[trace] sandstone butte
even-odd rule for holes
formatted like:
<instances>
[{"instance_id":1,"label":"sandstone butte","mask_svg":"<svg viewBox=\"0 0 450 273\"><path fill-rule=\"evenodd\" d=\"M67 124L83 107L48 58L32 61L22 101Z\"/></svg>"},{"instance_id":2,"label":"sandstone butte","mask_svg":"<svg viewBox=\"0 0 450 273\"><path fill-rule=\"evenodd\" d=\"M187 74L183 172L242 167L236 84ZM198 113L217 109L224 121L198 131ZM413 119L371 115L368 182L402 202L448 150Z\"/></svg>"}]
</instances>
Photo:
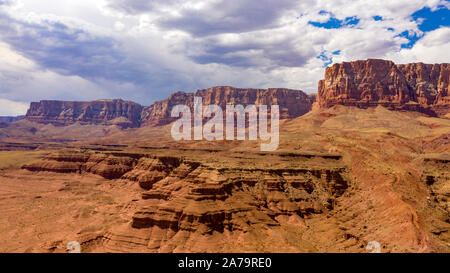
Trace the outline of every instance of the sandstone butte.
<instances>
[{"instance_id":1,"label":"sandstone butte","mask_svg":"<svg viewBox=\"0 0 450 273\"><path fill-rule=\"evenodd\" d=\"M47 124L48 123L58 126L66 126L78 122L81 124L115 124L122 125L126 127L138 127L139 125L142 106L133 102L117 99L113 100L100 100L89 102L65 101L44 100L39 102L32 102L29 109L26 114L25 119L34 122Z\"/></svg>"},{"instance_id":2,"label":"sandstone butte","mask_svg":"<svg viewBox=\"0 0 450 273\"><path fill-rule=\"evenodd\" d=\"M311 112L314 97L299 91L284 89L240 89L229 87L216 87L191 93L176 92L167 99L146 107L120 100L104 100L92 102L68 102L44 101L32 104L24 120L13 122L0 131L0 161L0 252L65 252L67 242L80 241L82 252L367 252L366 247L370 241L380 242L382 252L450 252L450 126L448 98L449 78L449 64L430 65L420 64L398 65L382 60L368 60L334 65L327 69ZM173 142L170 136L170 108L178 103L192 106L192 99L195 95L203 97L204 104L279 104L281 113L279 151L270 153L261 153L257 141L195 141ZM74 137L69 141L52 138L61 133ZM116 124L128 130L110 131ZM25 136L21 127L33 132Z\"/></svg>"},{"instance_id":3,"label":"sandstone butte","mask_svg":"<svg viewBox=\"0 0 450 273\"><path fill-rule=\"evenodd\" d=\"M450 112L450 64L446 63L440 64L429 64L417 63L396 65L391 61L370 59L365 61L345 62L326 68L325 79L319 82L317 100L312 108L327 108L336 105L356 106L364 108L381 105L394 110L404 110L417 111L432 115L443 116Z\"/></svg>"}]
</instances>

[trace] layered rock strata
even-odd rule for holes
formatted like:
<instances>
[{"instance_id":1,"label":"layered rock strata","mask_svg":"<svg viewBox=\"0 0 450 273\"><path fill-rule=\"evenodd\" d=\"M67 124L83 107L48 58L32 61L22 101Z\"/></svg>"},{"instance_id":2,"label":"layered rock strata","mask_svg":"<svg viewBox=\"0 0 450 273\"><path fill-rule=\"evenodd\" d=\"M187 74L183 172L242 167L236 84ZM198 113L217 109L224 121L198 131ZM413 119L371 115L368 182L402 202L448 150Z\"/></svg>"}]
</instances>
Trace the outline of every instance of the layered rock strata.
<instances>
[{"instance_id":1,"label":"layered rock strata","mask_svg":"<svg viewBox=\"0 0 450 273\"><path fill-rule=\"evenodd\" d=\"M115 100L101 100L89 102L65 101L51 101L45 100L38 102L32 102L25 118L30 121L47 124L52 124L56 126L65 126L73 124L77 122L81 124L92 124L115 125L123 127L138 127L140 124L140 118L142 106L133 102L117 99Z\"/></svg>"},{"instance_id":2,"label":"layered rock strata","mask_svg":"<svg viewBox=\"0 0 450 273\"><path fill-rule=\"evenodd\" d=\"M324 80L319 81L318 92L313 108L327 108L337 105L355 106L364 108L381 105L393 110L419 111L431 115L444 116L450 112L450 96L449 92L450 86L450 64L446 63L440 64L429 64L417 63L396 65L392 61L371 59L364 61L346 62L334 65L326 69Z\"/></svg>"},{"instance_id":3,"label":"layered rock strata","mask_svg":"<svg viewBox=\"0 0 450 273\"><path fill-rule=\"evenodd\" d=\"M225 239L225 234L239 234L248 232L257 228L280 227L280 221L286 220L301 222L303 218L326 213L334 209L336 199L343 194L349 186L346 170L339 156L299 155L297 159L283 166L274 166L270 168L261 168L242 165L212 164L199 160L192 160L184 157L120 152L105 153L72 151L62 151L48 156L40 161L25 165L22 168L30 171L69 172L90 172L108 179L119 179L138 182L142 190L142 198L138 203L134 214L127 225L113 230L104 236L105 247L111 251L159 251L168 252L190 249L186 244L195 238L215 234L221 234L218 238Z\"/></svg>"}]
</instances>

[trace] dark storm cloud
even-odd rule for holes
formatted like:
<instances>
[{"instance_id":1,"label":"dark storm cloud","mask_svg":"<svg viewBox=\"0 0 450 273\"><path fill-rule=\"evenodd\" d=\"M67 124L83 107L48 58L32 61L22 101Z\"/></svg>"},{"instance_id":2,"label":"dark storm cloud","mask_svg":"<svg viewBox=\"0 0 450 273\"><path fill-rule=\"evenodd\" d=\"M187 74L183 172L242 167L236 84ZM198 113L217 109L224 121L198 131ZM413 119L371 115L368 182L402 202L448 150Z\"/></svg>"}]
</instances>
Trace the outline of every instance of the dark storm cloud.
<instances>
[{"instance_id":1,"label":"dark storm cloud","mask_svg":"<svg viewBox=\"0 0 450 273\"><path fill-rule=\"evenodd\" d=\"M152 11L158 7L163 6L174 4L181 2L183 0L149 0L151 1L145 0L108 0L109 3L108 6L113 9L126 13L135 15L144 13Z\"/></svg>"},{"instance_id":2,"label":"dark storm cloud","mask_svg":"<svg viewBox=\"0 0 450 273\"><path fill-rule=\"evenodd\" d=\"M89 80L102 79L106 79L121 82L128 82L136 84L147 84L155 80L149 72L148 64L128 61L126 55L121 49L121 44L112 38L99 36L94 35L84 30L70 27L62 23L58 22L43 21L39 24L33 24L12 18L5 14L0 14L0 34L1 40L9 44L18 52L24 56L34 61L45 69L49 69L57 72L63 75L76 75ZM165 73L162 68L161 73Z\"/></svg>"},{"instance_id":3,"label":"dark storm cloud","mask_svg":"<svg viewBox=\"0 0 450 273\"><path fill-rule=\"evenodd\" d=\"M139 52L130 52L125 50L123 44L112 37L96 35L86 30L72 27L63 23L45 20L38 23L31 23L13 18L5 13L0 12L0 40L8 44L21 55L35 62L43 70L49 70L65 76L76 76L104 86L108 82L113 86L120 84L132 85L133 93L127 94L122 94L119 88L114 87L116 91L110 90L112 96L137 100L143 103L150 103L155 99L161 99L166 97L166 92L180 89L184 87L189 88L193 86L176 73L174 69L168 68L163 64L148 57L141 57Z\"/></svg>"},{"instance_id":4,"label":"dark storm cloud","mask_svg":"<svg viewBox=\"0 0 450 273\"><path fill-rule=\"evenodd\" d=\"M274 27L277 21L284 12L293 8L297 5L296 1L286 0L242 0L238 1L230 0L223 0L208 4L200 8L180 8L177 16L168 14L159 18L156 22L157 26L167 29L173 29L182 30L196 36L205 36L223 33L239 33L267 28ZM123 0L110 0L110 7L125 12L132 14L142 13L154 11L158 11L160 7L169 7L172 5L176 8L181 2L176 0L168 1Z\"/></svg>"},{"instance_id":5,"label":"dark storm cloud","mask_svg":"<svg viewBox=\"0 0 450 273\"><path fill-rule=\"evenodd\" d=\"M314 56L314 52L306 51L301 52L294 48L293 42L287 41L266 44L260 43L248 43L238 46L222 46L211 40L210 40L204 50L197 54L188 56L194 61L199 64L216 63L226 64L232 66L247 67L258 66L260 60L266 60L269 67L296 67L304 65L310 58Z\"/></svg>"},{"instance_id":6,"label":"dark storm cloud","mask_svg":"<svg viewBox=\"0 0 450 273\"><path fill-rule=\"evenodd\" d=\"M116 50L117 44L111 39L104 37L97 37L92 35L81 29L73 29L61 23L45 21L40 24L33 24L14 19L4 14L0 14L1 39L11 45L16 51L33 60L45 68L55 70L62 74L69 75L77 75L82 77L91 78L101 77L108 78L111 74L116 73L117 65L123 61L123 56ZM126 79L126 75L120 77Z\"/></svg>"},{"instance_id":7,"label":"dark storm cloud","mask_svg":"<svg viewBox=\"0 0 450 273\"><path fill-rule=\"evenodd\" d=\"M176 0L168 1L116 0L110 0L110 7L130 14L134 14L159 11L169 7L176 9L178 15L167 14L157 17L154 22L159 28L171 30L180 30L190 33L195 39L188 41L186 48L202 48L192 54L187 54L190 59L199 64L218 63L238 67L249 67L263 64L273 66L297 67L306 63L309 58L314 57L307 52L297 52L291 40L266 42L271 39L266 37L266 41L254 42L250 39L242 45L225 46L215 39L216 34L232 33L243 35L251 31L269 30L280 26L279 20L284 13L295 9L297 2L289 0L262 0L258 1L250 0L232 1L217 1L197 7L187 6L181 8L181 2Z\"/></svg>"},{"instance_id":8,"label":"dark storm cloud","mask_svg":"<svg viewBox=\"0 0 450 273\"><path fill-rule=\"evenodd\" d=\"M250 0L245 0L241 1L224 1L216 3L208 9L200 10L187 10L183 12L181 17L164 18L160 20L159 25L165 28L173 28L186 31L196 36L204 36L222 33L240 33L265 28L273 27L282 14L286 10L294 7L293 1L277 0L261 0L257 2Z\"/></svg>"}]
</instances>

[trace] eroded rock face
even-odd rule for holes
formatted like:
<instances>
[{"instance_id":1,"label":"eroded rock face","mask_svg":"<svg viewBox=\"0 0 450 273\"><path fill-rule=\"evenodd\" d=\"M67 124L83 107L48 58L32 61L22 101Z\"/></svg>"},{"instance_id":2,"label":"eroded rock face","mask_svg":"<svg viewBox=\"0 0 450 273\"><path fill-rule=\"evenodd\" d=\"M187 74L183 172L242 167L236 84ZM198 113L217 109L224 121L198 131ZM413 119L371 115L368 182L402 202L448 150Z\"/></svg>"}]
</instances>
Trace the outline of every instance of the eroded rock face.
<instances>
[{"instance_id":1,"label":"eroded rock face","mask_svg":"<svg viewBox=\"0 0 450 273\"><path fill-rule=\"evenodd\" d=\"M337 105L357 106L363 108L380 105L396 110L404 110L417 111L432 115L443 116L450 112L449 80L450 76L450 64L446 63L440 64L430 64L416 63L401 65L396 65L391 61L371 59L364 61L346 62L326 68L325 79L319 82L318 94L313 108L327 108Z\"/></svg>"},{"instance_id":2,"label":"eroded rock face","mask_svg":"<svg viewBox=\"0 0 450 273\"><path fill-rule=\"evenodd\" d=\"M440 206L447 213L447 217L450 216L450 201L448 198L450 195L450 189L448 181L450 181L450 171L448 167L450 163L450 156L448 155L438 157L424 157L422 165L422 181L429 187L430 193L430 197L428 201L435 203ZM447 237L450 237L448 234Z\"/></svg>"},{"instance_id":3,"label":"eroded rock face","mask_svg":"<svg viewBox=\"0 0 450 273\"><path fill-rule=\"evenodd\" d=\"M194 96L203 97L203 105L218 104L224 111L227 104L240 104L245 106L250 104L261 105L273 105L278 104L280 107L280 118L294 118L302 115L310 111L314 97L310 96L299 90L293 90L280 88L258 89L242 89L225 86L220 86L202 90L199 90L195 93L176 92L169 96L167 100L157 102L151 106L143 108L141 125L149 125L151 126L168 124L176 120L176 118L171 118L171 111L173 106L180 104L189 106L193 110L193 104Z\"/></svg>"},{"instance_id":4,"label":"eroded rock face","mask_svg":"<svg viewBox=\"0 0 450 273\"><path fill-rule=\"evenodd\" d=\"M171 118L171 111L173 106L181 104L193 108L194 96L202 97L204 105L215 104L221 106L224 111L227 104L240 104L245 106L250 104L261 105L274 105L276 104L280 106L280 118L295 118L310 111L315 96L310 96L299 90L293 90L280 88L260 89L240 89L232 87L221 86L198 91L195 93L176 92L170 95L168 99L157 102L150 106L143 107L136 103L122 100L102 100L90 102L48 101L32 102L26 115L25 119L35 122L60 126L70 125L77 122L84 124L95 124L118 125L122 127L157 126L169 124L178 118Z\"/></svg>"},{"instance_id":5,"label":"eroded rock face","mask_svg":"<svg viewBox=\"0 0 450 273\"><path fill-rule=\"evenodd\" d=\"M216 234L218 243L227 240L228 236L238 237L250 231L281 227L284 222L302 223L303 219L327 213L333 210L337 199L345 193L350 184L346 169L339 156L331 158L318 155L300 155L293 161L286 161L286 165L263 168L241 165L215 164L182 157L151 154L106 153L74 151L62 151L49 155L45 159L22 166L29 171L69 172L88 172L97 174L108 179L120 178L124 181L137 181L141 189L141 199L135 205L135 209L129 223L104 235L104 247L109 251L119 251L170 252L196 249L196 246L189 246L189 242Z\"/></svg>"},{"instance_id":6,"label":"eroded rock face","mask_svg":"<svg viewBox=\"0 0 450 273\"><path fill-rule=\"evenodd\" d=\"M114 100L101 100L89 102L59 101L48 101L32 102L24 119L40 123L51 124L58 126L66 126L78 122L82 124L103 124L118 125L122 127L138 127L140 123L140 117L142 106L133 102L118 99Z\"/></svg>"},{"instance_id":7,"label":"eroded rock face","mask_svg":"<svg viewBox=\"0 0 450 273\"><path fill-rule=\"evenodd\" d=\"M144 228L157 227L165 229L195 231L200 228L207 233L215 231L223 232L225 228L229 231L238 230L245 230L250 223L245 223L244 219L257 222L263 222L268 225L278 225L273 219L280 215L307 217L312 214L319 214L333 209L333 200L342 194L348 186L347 182L343 177L344 169L329 170L279 169L265 170L216 168L187 162L172 172L153 185L152 189L143 194L143 199L148 200L148 205L137 211L133 218L132 226L136 228ZM162 200L168 200L165 205L158 207L150 204Z\"/></svg>"}]
</instances>

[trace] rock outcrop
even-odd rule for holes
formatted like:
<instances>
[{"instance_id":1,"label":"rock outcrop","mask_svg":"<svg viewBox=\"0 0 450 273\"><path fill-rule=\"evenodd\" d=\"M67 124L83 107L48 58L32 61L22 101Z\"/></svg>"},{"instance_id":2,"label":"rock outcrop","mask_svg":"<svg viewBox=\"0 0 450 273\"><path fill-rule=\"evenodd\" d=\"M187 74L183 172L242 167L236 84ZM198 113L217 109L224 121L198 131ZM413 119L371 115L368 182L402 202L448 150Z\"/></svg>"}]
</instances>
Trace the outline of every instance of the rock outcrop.
<instances>
[{"instance_id":1,"label":"rock outcrop","mask_svg":"<svg viewBox=\"0 0 450 273\"><path fill-rule=\"evenodd\" d=\"M221 86L198 91L195 93L187 93L179 91L170 95L168 99L156 102L152 106L143 107L136 103L122 100L101 100L90 102L48 101L32 102L25 118L30 121L47 124L52 124L58 126L65 126L78 122L82 124L94 124L119 125L126 128L130 127L149 126L159 126L169 124L177 119L171 117L171 111L173 106L181 104L193 107L194 96L202 97L204 105L216 104L225 109L226 104L240 104L245 106L250 104L261 105L272 105L276 104L280 106L280 118L294 118L309 112L314 101L314 96L310 96L299 90L293 90L280 88L262 89L240 89L232 87L227 87Z\"/></svg>"},{"instance_id":2,"label":"rock outcrop","mask_svg":"<svg viewBox=\"0 0 450 273\"><path fill-rule=\"evenodd\" d=\"M45 100L38 102L32 102L25 118L30 121L47 124L52 124L56 126L64 126L73 124L77 122L84 124L94 124L117 125L123 127L138 127L140 123L140 117L142 106L133 102L116 99L114 100L100 100L89 102L61 101L53 101Z\"/></svg>"},{"instance_id":3,"label":"rock outcrop","mask_svg":"<svg viewBox=\"0 0 450 273\"><path fill-rule=\"evenodd\" d=\"M440 64L429 64L417 63L397 65L390 61L384 60L371 59L364 61L345 62L326 68L325 79L320 81L318 87L318 94L313 108L327 108L337 105L355 106L363 108L380 105L395 110L404 110L417 111L432 115L443 116L450 112L450 96L449 92L450 64L446 63Z\"/></svg>"},{"instance_id":4,"label":"rock outcrop","mask_svg":"<svg viewBox=\"0 0 450 273\"><path fill-rule=\"evenodd\" d=\"M450 171L448 167L450 163L450 155L447 154L441 155L440 154L432 156L424 156L422 164L422 181L427 185L430 192L430 197L427 201L432 202L436 205L439 206L450 216L450 201L448 197L450 194L450 189L449 185L450 177Z\"/></svg>"},{"instance_id":5,"label":"rock outcrop","mask_svg":"<svg viewBox=\"0 0 450 273\"><path fill-rule=\"evenodd\" d=\"M282 223L289 222L301 223L307 218L333 211L337 199L345 193L350 184L346 168L338 154L333 156L309 154L264 155L265 160L282 160L284 165L273 165L267 168L245 161L235 165L226 160L219 164L207 160L166 155L155 153L100 152L84 151L61 151L49 155L43 160L24 165L23 170L36 171L84 173L94 173L108 179L119 179L137 182L141 189L141 200L136 200L136 207L129 223L105 234L105 247L108 251L161 252L184 251L196 248L188 242L216 234L218 241L226 242L231 237L240 237L255 229L265 230L281 228ZM283 157L295 157L288 160Z\"/></svg>"},{"instance_id":6,"label":"rock outcrop","mask_svg":"<svg viewBox=\"0 0 450 273\"><path fill-rule=\"evenodd\" d=\"M226 86L220 86L207 89L199 90L195 93L176 92L170 95L168 99L158 102L148 107L144 107L141 121L142 125L148 125L152 126L169 124L177 119L171 117L171 110L173 106L180 104L187 105L193 109L193 104L194 96L202 97L204 105L216 104L225 110L226 104L240 104L245 106L250 104L259 105L279 105L280 109L280 118L294 118L302 115L310 111L314 98L313 96L309 96L300 90L293 90L281 88L257 89L242 89Z\"/></svg>"}]
</instances>

